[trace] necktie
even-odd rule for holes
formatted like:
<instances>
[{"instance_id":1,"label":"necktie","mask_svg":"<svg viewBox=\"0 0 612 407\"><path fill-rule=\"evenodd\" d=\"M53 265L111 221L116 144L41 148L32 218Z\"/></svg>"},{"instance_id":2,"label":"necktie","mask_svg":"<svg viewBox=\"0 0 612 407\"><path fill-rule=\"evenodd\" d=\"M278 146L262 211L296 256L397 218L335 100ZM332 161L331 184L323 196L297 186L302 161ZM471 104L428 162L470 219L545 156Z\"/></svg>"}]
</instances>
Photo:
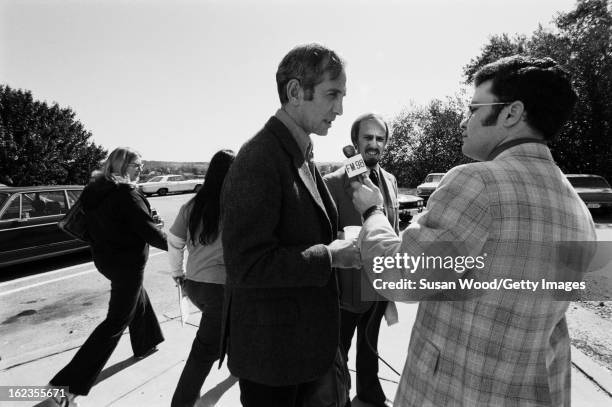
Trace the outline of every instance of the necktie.
<instances>
[{"instance_id":1,"label":"necktie","mask_svg":"<svg viewBox=\"0 0 612 407\"><path fill-rule=\"evenodd\" d=\"M373 184L378 187L380 188L378 173L376 170L372 169L371 171L370 169L370 173L369 177ZM386 216L386 208L384 204L383 207L383 212ZM385 194L384 193L381 189L381 194L382 192L384 198Z\"/></svg>"},{"instance_id":2,"label":"necktie","mask_svg":"<svg viewBox=\"0 0 612 407\"><path fill-rule=\"evenodd\" d=\"M369 177L372 182L375 186L379 187L379 181L377 172L375 170L371 170L370 173Z\"/></svg>"},{"instance_id":3,"label":"necktie","mask_svg":"<svg viewBox=\"0 0 612 407\"><path fill-rule=\"evenodd\" d=\"M306 154L308 166L310 170L313 180L316 180L315 173L315 166L314 159L313 148L312 144L310 144L307 149L307 154Z\"/></svg>"}]
</instances>

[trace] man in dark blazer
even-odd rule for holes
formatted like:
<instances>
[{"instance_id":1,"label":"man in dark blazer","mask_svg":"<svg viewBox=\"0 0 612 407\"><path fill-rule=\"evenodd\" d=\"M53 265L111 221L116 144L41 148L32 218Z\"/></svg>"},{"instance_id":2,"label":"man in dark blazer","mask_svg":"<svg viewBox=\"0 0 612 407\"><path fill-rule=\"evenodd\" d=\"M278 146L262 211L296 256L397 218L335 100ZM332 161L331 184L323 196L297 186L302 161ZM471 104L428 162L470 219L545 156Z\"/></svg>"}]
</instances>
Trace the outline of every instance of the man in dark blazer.
<instances>
[{"instance_id":1,"label":"man in dark blazer","mask_svg":"<svg viewBox=\"0 0 612 407\"><path fill-rule=\"evenodd\" d=\"M326 135L334 119L342 113L342 100L346 93L346 79L343 62L333 51L316 44L294 47L279 64L276 78L281 107L257 134L242 146L227 176L222 196L222 238L227 274L222 350L227 352L229 370L239 378L242 405L247 406L300 406L321 405L340 406L345 403L348 395L346 363L339 352L339 310L337 280L331 267L354 267L362 263L352 241L337 240L337 211L322 178L313 161L311 134Z\"/></svg>"},{"instance_id":2,"label":"man in dark blazer","mask_svg":"<svg viewBox=\"0 0 612 407\"><path fill-rule=\"evenodd\" d=\"M397 311L395 304L375 295L374 290L367 291L367 287L371 285L363 273L358 272L354 269L338 269L341 294L341 344L346 358L349 351L354 333L357 327L356 372L357 379L356 388L357 397L362 401L377 406L385 406L386 398L378 378L378 359L376 353L379 330L382 318L388 308L389 315L396 315ZM373 113L367 113L358 117L354 122L351 129L351 141L358 153L362 155L369 171L368 176L383 192L385 212L390 223L394 228L395 232L399 234L399 210L397 181L394 176L383 169L378 163L388 141L389 135L388 126L382 117ZM342 167L324 178L338 210L338 224L340 231L346 226L362 226L362 217L352 203L352 190L346 170Z\"/></svg>"}]
</instances>

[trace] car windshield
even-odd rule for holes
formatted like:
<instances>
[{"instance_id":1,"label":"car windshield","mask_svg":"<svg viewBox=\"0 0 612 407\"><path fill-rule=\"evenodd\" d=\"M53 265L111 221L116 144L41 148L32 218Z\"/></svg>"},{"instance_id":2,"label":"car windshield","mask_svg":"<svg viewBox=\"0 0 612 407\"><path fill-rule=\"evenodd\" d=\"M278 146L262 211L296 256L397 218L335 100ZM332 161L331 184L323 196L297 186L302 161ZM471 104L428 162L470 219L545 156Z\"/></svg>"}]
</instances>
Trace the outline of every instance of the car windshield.
<instances>
[{"instance_id":1,"label":"car windshield","mask_svg":"<svg viewBox=\"0 0 612 407\"><path fill-rule=\"evenodd\" d=\"M0 210L4 204L8 199L10 195L11 194L5 193L0 193Z\"/></svg>"},{"instance_id":2,"label":"car windshield","mask_svg":"<svg viewBox=\"0 0 612 407\"><path fill-rule=\"evenodd\" d=\"M425 182L440 182L443 176L442 174L431 174L426 177Z\"/></svg>"},{"instance_id":3,"label":"car windshield","mask_svg":"<svg viewBox=\"0 0 612 407\"><path fill-rule=\"evenodd\" d=\"M161 181L163 177L159 176L155 177L154 177L147 181L148 182L159 182Z\"/></svg>"},{"instance_id":4,"label":"car windshield","mask_svg":"<svg viewBox=\"0 0 612 407\"><path fill-rule=\"evenodd\" d=\"M604 178L600 177L568 177L568 179L574 188L611 188L607 182Z\"/></svg>"}]
</instances>

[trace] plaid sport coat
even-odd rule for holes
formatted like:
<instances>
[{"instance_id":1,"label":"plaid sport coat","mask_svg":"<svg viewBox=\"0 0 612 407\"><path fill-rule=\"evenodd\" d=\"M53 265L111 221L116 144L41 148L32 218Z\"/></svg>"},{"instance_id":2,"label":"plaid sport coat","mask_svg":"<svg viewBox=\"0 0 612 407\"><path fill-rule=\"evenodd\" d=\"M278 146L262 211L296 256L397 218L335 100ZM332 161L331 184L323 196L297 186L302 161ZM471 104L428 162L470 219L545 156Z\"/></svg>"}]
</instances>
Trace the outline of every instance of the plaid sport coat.
<instances>
[{"instance_id":1,"label":"plaid sport coat","mask_svg":"<svg viewBox=\"0 0 612 407\"><path fill-rule=\"evenodd\" d=\"M545 295L516 295L509 291L499 291L470 299L458 301L421 301L413 328L404 369L395 399L395 406L570 406L570 343L565 316L568 301L556 301ZM588 242L597 240L591 214L555 163L547 146L536 143L527 143L508 148L491 161L458 166L449 171L429 200L426 213L397 237L383 215L372 215L364 224L361 237L362 258L399 253L415 255L426 253L433 242L462 242L464 253L487 253L487 272L489 278L542 279L551 269L548 256L554 248L554 241ZM411 274L404 272L402 277L415 278ZM444 291L436 299L446 299Z\"/></svg>"}]
</instances>

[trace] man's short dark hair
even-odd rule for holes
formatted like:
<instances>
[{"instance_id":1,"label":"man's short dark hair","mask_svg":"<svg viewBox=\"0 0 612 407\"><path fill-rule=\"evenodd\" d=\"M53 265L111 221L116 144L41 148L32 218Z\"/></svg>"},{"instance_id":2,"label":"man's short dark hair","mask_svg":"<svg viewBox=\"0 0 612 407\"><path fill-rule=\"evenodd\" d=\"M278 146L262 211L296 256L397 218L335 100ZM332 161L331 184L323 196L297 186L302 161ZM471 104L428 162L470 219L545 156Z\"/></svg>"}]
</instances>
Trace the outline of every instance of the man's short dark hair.
<instances>
[{"instance_id":1,"label":"man's short dark hair","mask_svg":"<svg viewBox=\"0 0 612 407\"><path fill-rule=\"evenodd\" d=\"M308 44L295 47L285 56L279 65L276 74L276 79L278 92L281 104L285 105L288 101L286 86L291 79L297 79L304 90L306 100L312 100L314 88L317 84L323 82L325 73L329 73L329 79L334 80L340 75L344 68L344 63L340 57L333 51L319 44Z\"/></svg>"},{"instance_id":2,"label":"man's short dark hair","mask_svg":"<svg viewBox=\"0 0 612 407\"><path fill-rule=\"evenodd\" d=\"M491 92L502 102L520 101L524 104L526 113L526 122L547 140L553 139L559 132L572 113L577 97L572 87L569 74L551 58L537 58L519 55L500 59L483 67L476 73L474 80L476 87L486 81L492 80ZM493 113L497 113L491 118L495 121L503 106L494 106Z\"/></svg>"},{"instance_id":3,"label":"man's short dark hair","mask_svg":"<svg viewBox=\"0 0 612 407\"><path fill-rule=\"evenodd\" d=\"M365 113L356 118L352 125L351 130L351 140L353 145L357 146L358 137L361 123L368 120L377 120L384 124L385 134L385 144L389 138L389 131L388 126L385 120L379 115L375 113Z\"/></svg>"}]
</instances>

